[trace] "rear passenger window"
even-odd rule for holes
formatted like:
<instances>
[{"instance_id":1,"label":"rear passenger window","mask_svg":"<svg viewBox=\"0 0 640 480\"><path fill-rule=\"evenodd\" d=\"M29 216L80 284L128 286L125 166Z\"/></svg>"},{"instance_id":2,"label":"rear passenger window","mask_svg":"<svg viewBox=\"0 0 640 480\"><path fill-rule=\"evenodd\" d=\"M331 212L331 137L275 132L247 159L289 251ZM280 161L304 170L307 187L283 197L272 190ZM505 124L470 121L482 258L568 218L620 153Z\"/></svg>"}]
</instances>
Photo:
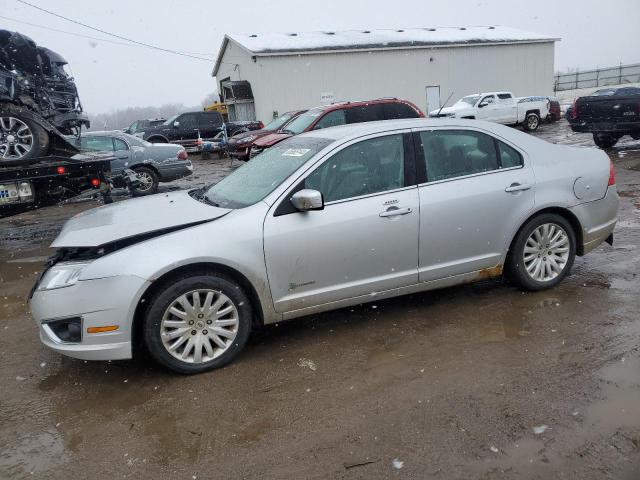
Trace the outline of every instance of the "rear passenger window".
<instances>
[{"instance_id":1,"label":"rear passenger window","mask_svg":"<svg viewBox=\"0 0 640 480\"><path fill-rule=\"evenodd\" d=\"M403 103L389 103L384 105L384 119L398 119L415 118L419 118L419 114L414 109L407 105Z\"/></svg>"},{"instance_id":2,"label":"rear passenger window","mask_svg":"<svg viewBox=\"0 0 640 480\"><path fill-rule=\"evenodd\" d=\"M522 166L523 164L523 160L521 154L511 147L503 142L497 141L499 147L499 151L501 163L501 168L508 168Z\"/></svg>"},{"instance_id":3,"label":"rear passenger window","mask_svg":"<svg viewBox=\"0 0 640 480\"><path fill-rule=\"evenodd\" d=\"M490 171L499 169L499 163L494 141L492 137L482 133L473 131L457 130L421 132L420 137L426 163L427 177L428 181L436 181Z\"/></svg>"},{"instance_id":4,"label":"rear passenger window","mask_svg":"<svg viewBox=\"0 0 640 480\"><path fill-rule=\"evenodd\" d=\"M346 109L347 121L348 124L367 122L380 120L384 120L385 118L383 110L383 105L377 104L373 104L369 105L364 105Z\"/></svg>"},{"instance_id":5,"label":"rear passenger window","mask_svg":"<svg viewBox=\"0 0 640 480\"><path fill-rule=\"evenodd\" d=\"M337 110L331 111L322 117L316 124L312 130L316 130L330 127L335 126L343 125L346 123L345 112L346 111L342 110Z\"/></svg>"},{"instance_id":6,"label":"rear passenger window","mask_svg":"<svg viewBox=\"0 0 640 480\"><path fill-rule=\"evenodd\" d=\"M221 114L217 112L207 112L201 114L201 122L206 125L216 125L214 126L220 125L224 122L223 121Z\"/></svg>"}]
</instances>

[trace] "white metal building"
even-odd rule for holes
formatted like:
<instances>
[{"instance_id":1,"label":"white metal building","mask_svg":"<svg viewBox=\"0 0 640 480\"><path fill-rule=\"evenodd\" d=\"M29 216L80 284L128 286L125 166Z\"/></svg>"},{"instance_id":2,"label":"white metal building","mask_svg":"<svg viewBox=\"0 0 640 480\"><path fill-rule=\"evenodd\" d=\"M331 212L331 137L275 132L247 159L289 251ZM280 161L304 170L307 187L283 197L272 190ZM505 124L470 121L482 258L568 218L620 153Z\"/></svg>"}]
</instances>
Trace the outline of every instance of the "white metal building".
<instances>
[{"instance_id":1,"label":"white metal building","mask_svg":"<svg viewBox=\"0 0 640 480\"><path fill-rule=\"evenodd\" d=\"M218 83L219 91L227 104L231 120L259 119L266 122L285 111L312 107L322 104L348 100L364 100L385 97L394 97L410 100L425 112L437 108L452 94L449 104L462 96L483 91L510 90L517 96L532 95L551 95L553 91L554 59L554 43L558 38L501 26L476 26L472 27L423 28L380 30L273 33L248 35L230 34L225 36L212 73Z\"/></svg>"}]
</instances>

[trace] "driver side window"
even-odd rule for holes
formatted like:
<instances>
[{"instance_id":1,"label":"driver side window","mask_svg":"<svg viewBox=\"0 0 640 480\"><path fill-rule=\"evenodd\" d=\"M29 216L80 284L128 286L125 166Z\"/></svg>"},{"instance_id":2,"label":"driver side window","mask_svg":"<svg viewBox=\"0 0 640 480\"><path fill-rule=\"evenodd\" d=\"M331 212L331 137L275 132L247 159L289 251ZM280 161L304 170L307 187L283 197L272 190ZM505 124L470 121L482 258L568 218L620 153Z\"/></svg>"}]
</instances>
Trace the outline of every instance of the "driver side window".
<instances>
[{"instance_id":1,"label":"driver side window","mask_svg":"<svg viewBox=\"0 0 640 480\"><path fill-rule=\"evenodd\" d=\"M492 96L485 96L480 103L481 104L490 104L494 103L495 98Z\"/></svg>"},{"instance_id":2,"label":"driver side window","mask_svg":"<svg viewBox=\"0 0 640 480\"><path fill-rule=\"evenodd\" d=\"M328 159L305 179L305 188L315 189L322 193L326 203L400 188L404 186L404 150L402 134L395 134L362 141L347 147L338 152Z\"/></svg>"}]
</instances>

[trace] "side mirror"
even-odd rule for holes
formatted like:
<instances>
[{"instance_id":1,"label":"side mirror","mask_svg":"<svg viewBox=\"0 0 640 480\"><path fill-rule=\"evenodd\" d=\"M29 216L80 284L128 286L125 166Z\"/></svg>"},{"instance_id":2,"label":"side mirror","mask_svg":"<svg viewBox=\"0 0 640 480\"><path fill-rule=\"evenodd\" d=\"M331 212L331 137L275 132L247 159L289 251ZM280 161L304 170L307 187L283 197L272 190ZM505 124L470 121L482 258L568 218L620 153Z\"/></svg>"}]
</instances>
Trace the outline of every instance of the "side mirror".
<instances>
[{"instance_id":1,"label":"side mirror","mask_svg":"<svg viewBox=\"0 0 640 480\"><path fill-rule=\"evenodd\" d=\"M478 108L482 108L487 106L488 104L488 102L484 101L482 102L478 105Z\"/></svg>"},{"instance_id":2,"label":"side mirror","mask_svg":"<svg viewBox=\"0 0 640 480\"><path fill-rule=\"evenodd\" d=\"M321 192L311 189L304 189L295 193L291 198L291 202L295 208L299 211L322 210L324 207L324 200Z\"/></svg>"},{"instance_id":3,"label":"side mirror","mask_svg":"<svg viewBox=\"0 0 640 480\"><path fill-rule=\"evenodd\" d=\"M180 122L178 121L174 121L173 126L174 128L178 128L180 126Z\"/></svg>"}]
</instances>

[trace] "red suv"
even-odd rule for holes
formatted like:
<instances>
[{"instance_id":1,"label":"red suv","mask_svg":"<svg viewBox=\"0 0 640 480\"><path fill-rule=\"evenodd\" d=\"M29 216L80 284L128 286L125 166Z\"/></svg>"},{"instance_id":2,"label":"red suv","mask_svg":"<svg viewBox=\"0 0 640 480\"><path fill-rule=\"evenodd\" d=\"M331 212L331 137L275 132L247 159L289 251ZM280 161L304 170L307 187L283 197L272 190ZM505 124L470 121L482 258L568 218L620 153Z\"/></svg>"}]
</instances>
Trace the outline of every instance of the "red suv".
<instances>
[{"instance_id":1,"label":"red suv","mask_svg":"<svg viewBox=\"0 0 640 480\"><path fill-rule=\"evenodd\" d=\"M268 148L292 136L308 131L347 124L384 120L414 118L424 118L424 114L412 103L406 100L390 99L379 99L370 101L354 102L345 102L314 108L300 115L278 132L263 136L254 141L250 154L251 158Z\"/></svg>"},{"instance_id":2,"label":"red suv","mask_svg":"<svg viewBox=\"0 0 640 480\"><path fill-rule=\"evenodd\" d=\"M280 131L296 118L300 115L306 112L306 110L299 110L287 112L274 119L260 130L253 130L236 134L228 139L228 151L230 156L243 160L248 160L250 151L253 144L258 138Z\"/></svg>"}]
</instances>

